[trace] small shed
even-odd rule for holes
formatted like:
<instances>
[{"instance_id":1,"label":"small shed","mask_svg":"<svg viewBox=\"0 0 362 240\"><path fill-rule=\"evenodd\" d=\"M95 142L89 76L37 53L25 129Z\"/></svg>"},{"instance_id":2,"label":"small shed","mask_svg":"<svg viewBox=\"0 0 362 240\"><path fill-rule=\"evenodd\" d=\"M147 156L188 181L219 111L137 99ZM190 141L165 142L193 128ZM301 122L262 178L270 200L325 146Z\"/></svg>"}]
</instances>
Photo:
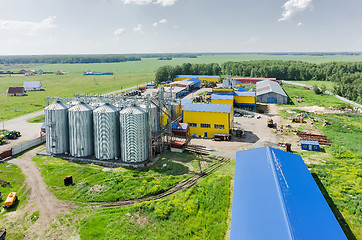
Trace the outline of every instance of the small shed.
<instances>
[{"instance_id":1,"label":"small shed","mask_svg":"<svg viewBox=\"0 0 362 240\"><path fill-rule=\"evenodd\" d=\"M25 90L26 91L39 91L43 88L42 87L41 81L25 81L23 82L23 86Z\"/></svg>"},{"instance_id":2,"label":"small shed","mask_svg":"<svg viewBox=\"0 0 362 240\"><path fill-rule=\"evenodd\" d=\"M24 87L9 87L7 94L9 96L24 96L25 92Z\"/></svg>"},{"instance_id":3,"label":"small shed","mask_svg":"<svg viewBox=\"0 0 362 240\"><path fill-rule=\"evenodd\" d=\"M301 149L303 150L307 150L312 151L310 150L316 151L320 151L320 146L318 141L305 140L301 140Z\"/></svg>"}]
</instances>

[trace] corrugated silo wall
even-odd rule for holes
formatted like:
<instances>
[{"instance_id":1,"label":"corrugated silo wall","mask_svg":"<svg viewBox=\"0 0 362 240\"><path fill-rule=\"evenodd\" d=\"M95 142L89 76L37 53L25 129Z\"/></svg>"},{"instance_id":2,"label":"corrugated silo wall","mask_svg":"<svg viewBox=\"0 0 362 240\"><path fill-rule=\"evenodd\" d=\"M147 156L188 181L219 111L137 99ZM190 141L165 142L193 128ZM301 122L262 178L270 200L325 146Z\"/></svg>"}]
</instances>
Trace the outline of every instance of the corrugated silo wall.
<instances>
[{"instance_id":1,"label":"corrugated silo wall","mask_svg":"<svg viewBox=\"0 0 362 240\"><path fill-rule=\"evenodd\" d=\"M119 138L120 133L119 126L120 123L119 118L119 113L115 107L107 105L100 107L93 111L94 133L94 148L95 158L105 160L114 159L120 156L120 142Z\"/></svg>"},{"instance_id":2,"label":"corrugated silo wall","mask_svg":"<svg viewBox=\"0 0 362 240\"><path fill-rule=\"evenodd\" d=\"M69 119L69 137L70 151L70 155L76 157L83 157L92 155L94 152L93 128L93 122L92 109L87 111L68 111Z\"/></svg>"}]
</instances>

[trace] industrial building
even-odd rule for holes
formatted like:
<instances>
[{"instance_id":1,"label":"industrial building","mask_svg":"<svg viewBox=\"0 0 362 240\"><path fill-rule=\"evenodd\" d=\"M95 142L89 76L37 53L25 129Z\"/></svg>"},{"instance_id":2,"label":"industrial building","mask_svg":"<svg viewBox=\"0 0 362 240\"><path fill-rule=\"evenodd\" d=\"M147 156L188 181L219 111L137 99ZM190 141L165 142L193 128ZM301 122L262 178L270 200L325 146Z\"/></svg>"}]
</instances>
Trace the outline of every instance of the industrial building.
<instances>
[{"instance_id":1,"label":"industrial building","mask_svg":"<svg viewBox=\"0 0 362 240\"><path fill-rule=\"evenodd\" d=\"M216 94L212 94L211 97L211 104L228 104L232 106L234 105L234 96L232 95L226 95Z\"/></svg>"},{"instance_id":2,"label":"industrial building","mask_svg":"<svg viewBox=\"0 0 362 240\"><path fill-rule=\"evenodd\" d=\"M234 94L234 106L236 107L243 108L247 108L255 111L256 107L256 93L254 92L245 92L235 91Z\"/></svg>"},{"instance_id":3,"label":"industrial building","mask_svg":"<svg viewBox=\"0 0 362 240\"><path fill-rule=\"evenodd\" d=\"M215 82L217 83L220 82L220 76L206 75L176 75L173 80L174 82L176 81L180 81L188 79L196 78L200 80L200 81Z\"/></svg>"},{"instance_id":4,"label":"industrial building","mask_svg":"<svg viewBox=\"0 0 362 240\"><path fill-rule=\"evenodd\" d=\"M233 78L233 80L235 80L237 84L244 83L251 83L256 84L258 82L267 80L272 81L276 81L276 78L250 78L247 77L243 78Z\"/></svg>"},{"instance_id":5,"label":"industrial building","mask_svg":"<svg viewBox=\"0 0 362 240\"><path fill-rule=\"evenodd\" d=\"M172 86L177 87L183 87L187 89L187 91L192 91L200 87L201 83L201 81L199 79L195 78L190 78L192 79L188 79L180 81L174 82L165 85L168 87Z\"/></svg>"},{"instance_id":6,"label":"industrial building","mask_svg":"<svg viewBox=\"0 0 362 240\"><path fill-rule=\"evenodd\" d=\"M268 147L264 147L245 151L236 152L235 172L230 235L230 240L249 239L288 240L335 239L342 240L347 239L345 235L304 162L302 158L298 155Z\"/></svg>"},{"instance_id":7,"label":"industrial building","mask_svg":"<svg viewBox=\"0 0 362 240\"><path fill-rule=\"evenodd\" d=\"M213 94L228 95L234 95L234 89L232 88L213 88L212 91Z\"/></svg>"},{"instance_id":8,"label":"industrial building","mask_svg":"<svg viewBox=\"0 0 362 240\"><path fill-rule=\"evenodd\" d=\"M276 82L272 81L262 81L256 83L256 90L257 102L266 103L288 104L288 97L281 86Z\"/></svg>"},{"instance_id":9,"label":"industrial building","mask_svg":"<svg viewBox=\"0 0 362 240\"><path fill-rule=\"evenodd\" d=\"M105 160L116 160L123 163L142 164L152 159L155 154L160 151L169 140L168 136L172 136L171 126L175 119L181 118L180 103L173 98L167 98L163 88L161 88L157 99L150 96L144 97L109 96L101 95L78 95L73 98L47 98L48 105L45 109L46 145L47 152L51 154L71 156L70 157ZM161 122L165 122L165 127L162 126Z\"/></svg>"},{"instance_id":10,"label":"industrial building","mask_svg":"<svg viewBox=\"0 0 362 240\"><path fill-rule=\"evenodd\" d=\"M234 115L232 105L224 104L214 104L194 103L186 104L183 106L182 113L183 122L189 124L190 130L190 135L193 135L201 137L213 137L217 134L229 135L233 126Z\"/></svg>"},{"instance_id":11,"label":"industrial building","mask_svg":"<svg viewBox=\"0 0 362 240\"><path fill-rule=\"evenodd\" d=\"M42 87L41 81L25 81L23 82L23 86L25 90L26 91L39 91L43 88Z\"/></svg>"}]
</instances>

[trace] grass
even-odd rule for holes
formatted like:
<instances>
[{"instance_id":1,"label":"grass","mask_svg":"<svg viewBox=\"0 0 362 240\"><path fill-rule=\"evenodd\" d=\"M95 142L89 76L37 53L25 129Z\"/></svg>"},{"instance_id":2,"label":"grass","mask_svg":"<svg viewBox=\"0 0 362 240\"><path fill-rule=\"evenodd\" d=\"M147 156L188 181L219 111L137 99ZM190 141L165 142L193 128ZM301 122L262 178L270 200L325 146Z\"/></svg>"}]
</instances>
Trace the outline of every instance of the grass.
<instances>
[{"instance_id":1,"label":"grass","mask_svg":"<svg viewBox=\"0 0 362 240\"><path fill-rule=\"evenodd\" d=\"M293 107L314 106L331 107L342 108L347 107L348 104L337 98L333 96L326 94L321 94L319 95L315 94L313 90L307 90L302 87L298 86L291 85L285 84L283 87L284 90L290 98L294 104ZM303 100L303 102L299 103L295 100L293 98L298 96L302 96Z\"/></svg>"},{"instance_id":2,"label":"grass","mask_svg":"<svg viewBox=\"0 0 362 240\"><path fill-rule=\"evenodd\" d=\"M44 99L48 96L71 97L77 93L81 93L100 94L118 90L140 84L152 81L154 78L154 73L123 73L110 76L84 76L80 74L54 75L43 75L27 77L20 76L16 77L10 77L8 76L0 78L0 93L11 86L22 86L23 81L41 81L44 91L30 91L26 93L26 96L10 97L6 95L0 96L0 121L2 121L18 117L26 114L44 109L46 103Z\"/></svg>"},{"instance_id":3,"label":"grass","mask_svg":"<svg viewBox=\"0 0 362 240\"><path fill-rule=\"evenodd\" d=\"M223 175L220 173L208 177L195 186L190 189L184 190L162 200L145 202L137 204L131 207L106 209L90 213L79 223L80 232L81 239L95 239L99 238L108 239L216 239L224 239L228 226L227 221L230 202L230 183L231 177Z\"/></svg>"},{"instance_id":4,"label":"grass","mask_svg":"<svg viewBox=\"0 0 362 240\"><path fill-rule=\"evenodd\" d=\"M336 84L335 82L327 81L319 81L312 80L308 81L291 81L294 82L304 84L312 86L317 85L318 87L322 87L320 86L325 85L327 90L332 91L334 89L334 85Z\"/></svg>"},{"instance_id":5,"label":"grass","mask_svg":"<svg viewBox=\"0 0 362 240\"><path fill-rule=\"evenodd\" d=\"M35 156L33 159L39 168L46 183L57 198L64 200L70 200L80 202L111 201L131 199L145 196L154 195L165 191L173 186L178 182L189 177L189 171L192 170L192 162L197 161L197 157L193 154L189 153L180 154L176 153L164 152L160 157L159 161L148 169L143 169L139 170L124 168L106 168L99 166L87 164L79 164L73 163L57 158L42 156ZM72 174L74 185L70 186L64 186L63 178Z\"/></svg>"},{"instance_id":6,"label":"grass","mask_svg":"<svg viewBox=\"0 0 362 240\"><path fill-rule=\"evenodd\" d=\"M34 118L28 120L29 123L41 123L45 122L45 115L40 115L42 116L38 116Z\"/></svg>"}]
</instances>

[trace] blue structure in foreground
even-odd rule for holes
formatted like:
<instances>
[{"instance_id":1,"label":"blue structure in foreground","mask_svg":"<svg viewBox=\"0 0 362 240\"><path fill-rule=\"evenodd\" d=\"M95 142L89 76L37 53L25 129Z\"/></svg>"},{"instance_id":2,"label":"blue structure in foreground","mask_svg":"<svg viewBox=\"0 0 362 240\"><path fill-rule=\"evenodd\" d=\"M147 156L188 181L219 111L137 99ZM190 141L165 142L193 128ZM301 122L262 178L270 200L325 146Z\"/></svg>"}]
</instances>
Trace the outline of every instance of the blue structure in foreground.
<instances>
[{"instance_id":1,"label":"blue structure in foreground","mask_svg":"<svg viewBox=\"0 0 362 240\"><path fill-rule=\"evenodd\" d=\"M244 151L236 152L236 160L230 238L232 240L238 240L242 239L253 240L265 239L270 240L318 240L322 239L335 240L346 240L344 233L324 198L308 169L300 156L269 147L266 147Z\"/></svg>"},{"instance_id":2,"label":"blue structure in foreground","mask_svg":"<svg viewBox=\"0 0 362 240\"><path fill-rule=\"evenodd\" d=\"M301 149L303 150L307 150L320 151L320 146L318 141L301 140Z\"/></svg>"}]
</instances>

